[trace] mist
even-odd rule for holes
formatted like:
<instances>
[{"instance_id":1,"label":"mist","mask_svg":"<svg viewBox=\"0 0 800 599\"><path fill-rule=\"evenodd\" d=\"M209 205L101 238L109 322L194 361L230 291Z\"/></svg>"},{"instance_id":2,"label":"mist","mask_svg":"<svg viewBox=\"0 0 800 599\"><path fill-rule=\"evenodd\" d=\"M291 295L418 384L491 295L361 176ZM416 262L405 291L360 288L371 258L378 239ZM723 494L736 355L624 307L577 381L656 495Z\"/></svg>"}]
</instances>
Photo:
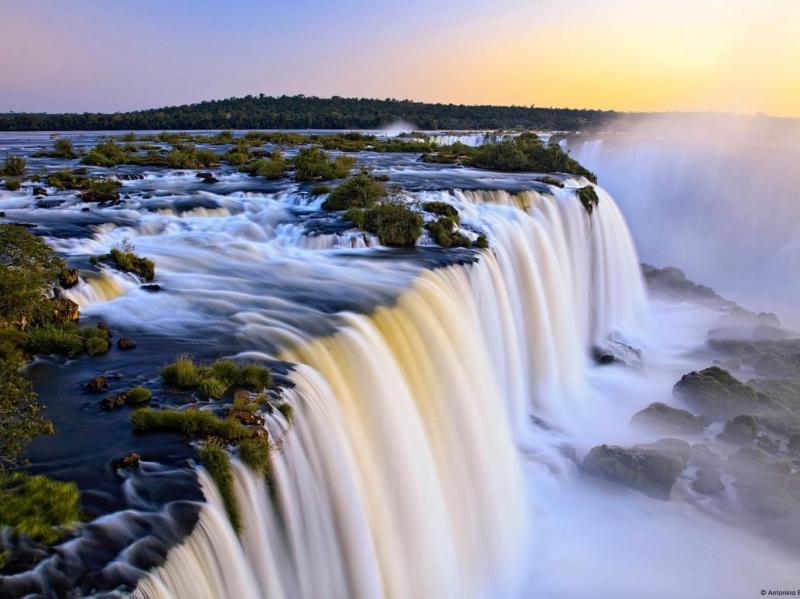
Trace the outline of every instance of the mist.
<instances>
[{"instance_id":1,"label":"mist","mask_svg":"<svg viewBox=\"0 0 800 599\"><path fill-rule=\"evenodd\" d=\"M574 157L598 174L600 183L614 195L631 227L642 260L659 266L677 266L685 271L689 277L750 308L775 311L789 326L800 327L800 279L797 275L800 258L800 122L793 119L707 115L657 115L631 124L625 121L612 124L608 130L626 130L622 133L574 138L567 143Z\"/></svg>"}]
</instances>

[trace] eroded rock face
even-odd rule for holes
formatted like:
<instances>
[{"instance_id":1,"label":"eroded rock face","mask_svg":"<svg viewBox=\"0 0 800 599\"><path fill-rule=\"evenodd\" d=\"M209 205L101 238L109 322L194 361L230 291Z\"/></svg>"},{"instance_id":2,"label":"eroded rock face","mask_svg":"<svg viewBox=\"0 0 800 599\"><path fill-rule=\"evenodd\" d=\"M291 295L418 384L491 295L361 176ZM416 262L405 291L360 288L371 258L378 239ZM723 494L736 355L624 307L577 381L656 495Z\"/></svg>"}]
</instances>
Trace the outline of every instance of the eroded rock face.
<instances>
[{"instance_id":1,"label":"eroded rock face","mask_svg":"<svg viewBox=\"0 0 800 599\"><path fill-rule=\"evenodd\" d=\"M631 420L631 425L650 429L665 434L696 434L702 432L705 426L705 420L696 416L687 410L677 409L660 402L651 404L646 408L635 414Z\"/></svg>"},{"instance_id":2,"label":"eroded rock face","mask_svg":"<svg viewBox=\"0 0 800 599\"><path fill-rule=\"evenodd\" d=\"M691 372L683 376L674 387L675 394L697 410L701 415L716 419L728 418L740 414L758 411L760 398L755 389L737 380L725 370L716 365L698 372Z\"/></svg>"},{"instance_id":3,"label":"eroded rock face","mask_svg":"<svg viewBox=\"0 0 800 599\"><path fill-rule=\"evenodd\" d=\"M673 485L684 468L684 464L680 459L643 448L625 448L617 446L602 445L593 448L582 462L586 472L613 482L619 483L657 499L668 500Z\"/></svg>"},{"instance_id":4,"label":"eroded rock face","mask_svg":"<svg viewBox=\"0 0 800 599\"><path fill-rule=\"evenodd\" d=\"M59 284L63 289L68 289L73 287L77 285L79 281L79 274L77 269L68 268L63 270L58 276Z\"/></svg>"}]
</instances>

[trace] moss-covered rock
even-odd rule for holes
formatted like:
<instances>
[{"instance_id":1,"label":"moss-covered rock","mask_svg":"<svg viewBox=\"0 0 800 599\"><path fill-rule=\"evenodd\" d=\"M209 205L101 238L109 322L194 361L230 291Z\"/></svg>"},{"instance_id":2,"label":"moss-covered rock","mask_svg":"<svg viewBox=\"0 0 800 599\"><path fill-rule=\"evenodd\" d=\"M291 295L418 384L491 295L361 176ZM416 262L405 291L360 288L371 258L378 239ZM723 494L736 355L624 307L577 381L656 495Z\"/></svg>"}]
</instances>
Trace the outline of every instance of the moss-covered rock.
<instances>
[{"instance_id":1,"label":"moss-covered rock","mask_svg":"<svg viewBox=\"0 0 800 599\"><path fill-rule=\"evenodd\" d=\"M753 415L740 415L726 421L723 432L718 435L718 438L724 441L735 444L741 444L750 443L754 441L760 428L760 421L758 417Z\"/></svg>"},{"instance_id":2,"label":"moss-covered rock","mask_svg":"<svg viewBox=\"0 0 800 599\"><path fill-rule=\"evenodd\" d=\"M634 415L631 420L631 425L650 429L665 434L696 434L702 432L705 426L704 420L688 411L672 407L660 402L655 402Z\"/></svg>"},{"instance_id":3,"label":"moss-covered rock","mask_svg":"<svg viewBox=\"0 0 800 599\"><path fill-rule=\"evenodd\" d=\"M694 481L691 484L691 488L696 492L703 495L715 495L725 491L725 486L721 479L719 469L704 467L697 470Z\"/></svg>"},{"instance_id":4,"label":"moss-covered rock","mask_svg":"<svg viewBox=\"0 0 800 599\"><path fill-rule=\"evenodd\" d=\"M16 532L44 544L54 544L72 527L80 521L79 504L80 494L76 484L56 481L42 476L33 476L18 472L11 474L0 473L0 526L8 526Z\"/></svg>"},{"instance_id":5,"label":"moss-covered rock","mask_svg":"<svg viewBox=\"0 0 800 599\"><path fill-rule=\"evenodd\" d=\"M684 468L684 464L678 459L648 450L604 445L593 447L582 463L584 470L593 475L628 487L646 494L654 498L664 500L668 499L673 485Z\"/></svg>"},{"instance_id":6,"label":"moss-covered rock","mask_svg":"<svg viewBox=\"0 0 800 599\"><path fill-rule=\"evenodd\" d=\"M683 376L674 387L675 394L692 406L702 415L715 419L723 419L739 414L757 411L760 400L758 393L750 386L742 383L736 379L727 371L714 365L699 372L691 372Z\"/></svg>"},{"instance_id":7,"label":"moss-covered rock","mask_svg":"<svg viewBox=\"0 0 800 599\"><path fill-rule=\"evenodd\" d=\"M599 203L599 198L593 186L586 186L577 190L578 197L587 213L591 215Z\"/></svg>"}]
</instances>

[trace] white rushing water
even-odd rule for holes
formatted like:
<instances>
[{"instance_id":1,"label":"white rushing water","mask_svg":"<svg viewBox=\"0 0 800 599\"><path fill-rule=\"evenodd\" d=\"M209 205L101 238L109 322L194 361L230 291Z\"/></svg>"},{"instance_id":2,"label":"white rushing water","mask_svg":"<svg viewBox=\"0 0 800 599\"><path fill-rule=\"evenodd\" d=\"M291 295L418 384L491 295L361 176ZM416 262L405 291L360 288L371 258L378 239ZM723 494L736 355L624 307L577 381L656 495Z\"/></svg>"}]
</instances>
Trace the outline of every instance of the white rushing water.
<instances>
[{"instance_id":1,"label":"white rushing water","mask_svg":"<svg viewBox=\"0 0 800 599\"><path fill-rule=\"evenodd\" d=\"M529 459L551 466L560 459L549 444L539 441L531 416L558 427L568 426L571 406L582 401L588 346L639 324L644 315L644 295L635 252L623 220L612 199L600 190L600 203L591 220L570 189L550 193L452 192L422 194L418 199L444 199L459 206L463 224L482 224L493 244L477 264L424 271L391 307L378 308L371 316L343 314L336 334L321 338L294 337L282 356L299 364L288 398L295 407L295 422L273 454L275 502L270 501L264 482L243 468L236 468L237 496L245 514L241 548L230 549L230 533L222 533L214 493L191 540L173 551L166 564L138 587L139 596L158 597L219 596L308 597L515 597L533 526L524 483L524 462ZM192 579L191 570L202 567L209 581ZM239 575L244 559L247 570L234 588L228 578ZM215 567L204 566L213 552Z\"/></svg>"}]
</instances>

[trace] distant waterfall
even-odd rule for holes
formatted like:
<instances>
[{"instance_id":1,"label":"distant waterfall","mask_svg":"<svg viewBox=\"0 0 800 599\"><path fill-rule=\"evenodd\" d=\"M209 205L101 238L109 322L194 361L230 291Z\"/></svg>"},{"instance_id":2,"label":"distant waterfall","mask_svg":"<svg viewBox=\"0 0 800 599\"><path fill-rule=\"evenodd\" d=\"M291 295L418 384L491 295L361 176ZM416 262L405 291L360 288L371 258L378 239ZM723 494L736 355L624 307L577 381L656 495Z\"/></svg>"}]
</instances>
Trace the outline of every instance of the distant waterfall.
<instances>
[{"instance_id":1,"label":"distant waterfall","mask_svg":"<svg viewBox=\"0 0 800 599\"><path fill-rule=\"evenodd\" d=\"M579 402L588 346L618 328L634 327L643 314L645 301L637 259L625 224L611 198L599 189L600 203L591 219L570 188L551 194L461 191L420 194L417 199L443 199L459 206L463 223L486 232L492 246L476 264L425 271L393 305L376 309L370 316L343 313L338 331L330 337L296 339L281 357L298 363L293 388L284 392L295 409L294 425L285 433L283 423L270 419L270 433L281 441L273 456L275 496L272 502L264 481L237 464L236 487L244 522L240 545L223 521L216 492L209 488L196 532L136 589L139 597L207 597L218 596L287 598L412 597L501 597L512 592L522 550L533 527L523 484L523 453L547 455L550 449L537 440L530 415L561 424L567 421L571 402Z\"/></svg>"}]
</instances>

